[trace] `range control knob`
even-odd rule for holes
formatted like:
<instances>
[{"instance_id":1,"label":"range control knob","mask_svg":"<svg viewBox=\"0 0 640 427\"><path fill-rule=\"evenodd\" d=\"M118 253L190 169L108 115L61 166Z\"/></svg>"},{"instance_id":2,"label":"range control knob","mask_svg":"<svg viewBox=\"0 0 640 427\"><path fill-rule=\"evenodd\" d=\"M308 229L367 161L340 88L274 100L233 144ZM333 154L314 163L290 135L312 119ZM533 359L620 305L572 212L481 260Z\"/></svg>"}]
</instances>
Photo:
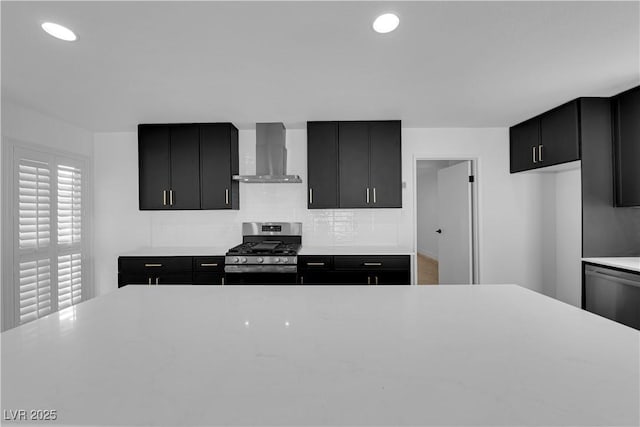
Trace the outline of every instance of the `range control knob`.
<instances>
[{"instance_id":1,"label":"range control knob","mask_svg":"<svg viewBox=\"0 0 640 427\"><path fill-rule=\"evenodd\" d=\"M256 262L260 264L263 263L263 258L259 257L256 259Z\"/></svg>"},{"instance_id":2,"label":"range control knob","mask_svg":"<svg viewBox=\"0 0 640 427\"><path fill-rule=\"evenodd\" d=\"M233 259L233 263L237 263L239 262L239 258L235 257Z\"/></svg>"},{"instance_id":3,"label":"range control knob","mask_svg":"<svg viewBox=\"0 0 640 427\"><path fill-rule=\"evenodd\" d=\"M247 263L247 258L243 257L241 259L241 263Z\"/></svg>"},{"instance_id":4,"label":"range control knob","mask_svg":"<svg viewBox=\"0 0 640 427\"><path fill-rule=\"evenodd\" d=\"M276 257L275 259L274 257L274 261L275 263L279 263L281 262L280 258Z\"/></svg>"},{"instance_id":5,"label":"range control knob","mask_svg":"<svg viewBox=\"0 0 640 427\"><path fill-rule=\"evenodd\" d=\"M286 258L282 258L282 263L287 263L288 262L288 258L284 257Z\"/></svg>"}]
</instances>

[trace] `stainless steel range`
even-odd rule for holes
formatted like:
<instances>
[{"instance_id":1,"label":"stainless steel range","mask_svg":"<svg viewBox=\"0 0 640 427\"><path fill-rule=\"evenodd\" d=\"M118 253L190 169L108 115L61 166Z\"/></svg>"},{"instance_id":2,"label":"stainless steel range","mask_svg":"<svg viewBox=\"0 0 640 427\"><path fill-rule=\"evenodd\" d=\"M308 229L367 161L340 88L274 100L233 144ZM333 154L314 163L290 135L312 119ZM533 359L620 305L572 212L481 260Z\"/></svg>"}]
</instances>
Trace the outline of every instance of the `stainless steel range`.
<instances>
[{"instance_id":1,"label":"stainless steel range","mask_svg":"<svg viewBox=\"0 0 640 427\"><path fill-rule=\"evenodd\" d=\"M291 223L279 222L251 222L242 224L243 240L241 244L230 249L225 255L225 268L227 284L295 284L297 271L297 254L301 246L302 232L302 224L298 222Z\"/></svg>"}]
</instances>

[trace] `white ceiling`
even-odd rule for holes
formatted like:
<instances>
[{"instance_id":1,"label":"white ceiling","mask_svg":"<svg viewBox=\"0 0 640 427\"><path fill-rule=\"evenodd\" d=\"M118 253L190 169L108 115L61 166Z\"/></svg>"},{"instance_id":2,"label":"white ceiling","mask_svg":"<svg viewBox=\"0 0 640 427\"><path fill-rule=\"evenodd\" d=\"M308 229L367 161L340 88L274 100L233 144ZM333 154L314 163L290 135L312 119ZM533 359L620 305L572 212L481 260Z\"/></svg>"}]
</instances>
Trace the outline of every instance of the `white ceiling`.
<instances>
[{"instance_id":1,"label":"white ceiling","mask_svg":"<svg viewBox=\"0 0 640 427\"><path fill-rule=\"evenodd\" d=\"M307 120L400 119L405 127L483 127L508 126L578 96L609 96L638 84L640 77L640 2L152 2L2 2L2 97L93 131L132 131L139 122L231 121L243 129L261 121L283 121L289 127L303 127ZM371 28L373 18L384 11L395 11L402 19L398 30L385 36L374 33ZM48 20L67 25L80 37L74 44L54 40L40 29L41 22Z\"/></svg>"}]
</instances>

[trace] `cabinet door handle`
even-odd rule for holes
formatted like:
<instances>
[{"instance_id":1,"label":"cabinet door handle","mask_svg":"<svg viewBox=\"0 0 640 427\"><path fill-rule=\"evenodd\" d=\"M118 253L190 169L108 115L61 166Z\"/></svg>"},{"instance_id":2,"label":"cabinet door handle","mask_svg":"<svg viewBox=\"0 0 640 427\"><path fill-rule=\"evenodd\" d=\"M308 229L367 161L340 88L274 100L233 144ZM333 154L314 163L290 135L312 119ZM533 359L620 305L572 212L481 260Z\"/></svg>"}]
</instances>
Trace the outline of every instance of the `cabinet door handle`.
<instances>
[{"instance_id":1,"label":"cabinet door handle","mask_svg":"<svg viewBox=\"0 0 640 427\"><path fill-rule=\"evenodd\" d=\"M173 206L174 202L173 201L173 190L169 190L170 201L170 205Z\"/></svg>"},{"instance_id":2,"label":"cabinet door handle","mask_svg":"<svg viewBox=\"0 0 640 427\"><path fill-rule=\"evenodd\" d=\"M219 265L216 263L201 263L200 266L203 267L216 267Z\"/></svg>"},{"instance_id":3,"label":"cabinet door handle","mask_svg":"<svg viewBox=\"0 0 640 427\"><path fill-rule=\"evenodd\" d=\"M304 277L302 276L300 276L300 284L304 284Z\"/></svg>"},{"instance_id":4,"label":"cabinet door handle","mask_svg":"<svg viewBox=\"0 0 640 427\"><path fill-rule=\"evenodd\" d=\"M532 151L533 161L534 164L537 163L536 156L536 147L534 147L536 146L532 147Z\"/></svg>"},{"instance_id":5,"label":"cabinet door handle","mask_svg":"<svg viewBox=\"0 0 640 427\"><path fill-rule=\"evenodd\" d=\"M227 189L229 188L225 189L225 204L228 205L229 203L229 189Z\"/></svg>"},{"instance_id":6,"label":"cabinet door handle","mask_svg":"<svg viewBox=\"0 0 640 427\"><path fill-rule=\"evenodd\" d=\"M221 279L221 285L223 285L224 287L225 283L225 279L223 276Z\"/></svg>"},{"instance_id":7,"label":"cabinet door handle","mask_svg":"<svg viewBox=\"0 0 640 427\"><path fill-rule=\"evenodd\" d=\"M326 264L323 262L306 262L307 266L323 266Z\"/></svg>"},{"instance_id":8,"label":"cabinet door handle","mask_svg":"<svg viewBox=\"0 0 640 427\"><path fill-rule=\"evenodd\" d=\"M543 154L542 156L543 150L543 145L539 145L538 148L538 161L541 162L543 161Z\"/></svg>"},{"instance_id":9,"label":"cabinet door handle","mask_svg":"<svg viewBox=\"0 0 640 427\"><path fill-rule=\"evenodd\" d=\"M375 285L378 285L379 283L379 281L378 276L375 276Z\"/></svg>"},{"instance_id":10,"label":"cabinet door handle","mask_svg":"<svg viewBox=\"0 0 640 427\"><path fill-rule=\"evenodd\" d=\"M158 263L146 263L145 262L144 267L162 267L162 264Z\"/></svg>"},{"instance_id":11,"label":"cabinet door handle","mask_svg":"<svg viewBox=\"0 0 640 427\"><path fill-rule=\"evenodd\" d=\"M367 284L370 285L371 285L371 278L369 275L367 278Z\"/></svg>"},{"instance_id":12,"label":"cabinet door handle","mask_svg":"<svg viewBox=\"0 0 640 427\"><path fill-rule=\"evenodd\" d=\"M369 204L370 202L370 190L367 186L366 193L366 203Z\"/></svg>"},{"instance_id":13,"label":"cabinet door handle","mask_svg":"<svg viewBox=\"0 0 640 427\"><path fill-rule=\"evenodd\" d=\"M155 279L155 285L157 286L159 283L159 279L157 276Z\"/></svg>"},{"instance_id":14,"label":"cabinet door handle","mask_svg":"<svg viewBox=\"0 0 640 427\"><path fill-rule=\"evenodd\" d=\"M163 190L163 206L166 206L167 204L167 190Z\"/></svg>"},{"instance_id":15,"label":"cabinet door handle","mask_svg":"<svg viewBox=\"0 0 640 427\"><path fill-rule=\"evenodd\" d=\"M151 286L152 282L152 278L150 276L148 279L148 286Z\"/></svg>"},{"instance_id":16,"label":"cabinet door handle","mask_svg":"<svg viewBox=\"0 0 640 427\"><path fill-rule=\"evenodd\" d=\"M364 262L363 265L366 266L382 266L382 262Z\"/></svg>"},{"instance_id":17,"label":"cabinet door handle","mask_svg":"<svg viewBox=\"0 0 640 427\"><path fill-rule=\"evenodd\" d=\"M373 187L373 203L375 204L377 203L376 196L376 189L377 188Z\"/></svg>"},{"instance_id":18,"label":"cabinet door handle","mask_svg":"<svg viewBox=\"0 0 640 427\"><path fill-rule=\"evenodd\" d=\"M313 204L313 189L311 188L309 188L309 204Z\"/></svg>"}]
</instances>

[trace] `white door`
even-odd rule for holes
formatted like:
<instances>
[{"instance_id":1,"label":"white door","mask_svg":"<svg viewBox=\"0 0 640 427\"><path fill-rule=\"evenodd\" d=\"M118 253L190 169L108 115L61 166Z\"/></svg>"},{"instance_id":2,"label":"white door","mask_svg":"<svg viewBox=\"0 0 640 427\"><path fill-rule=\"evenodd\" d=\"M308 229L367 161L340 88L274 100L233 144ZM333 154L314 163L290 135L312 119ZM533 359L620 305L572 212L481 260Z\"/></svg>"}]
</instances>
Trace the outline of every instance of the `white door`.
<instances>
[{"instance_id":1,"label":"white door","mask_svg":"<svg viewBox=\"0 0 640 427\"><path fill-rule=\"evenodd\" d=\"M438 234L438 240L439 284L472 284L472 227L471 204L472 200L471 185L469 178L471 174L471 161L463 161L463 162L438 170L438 205L439 229L433 231Z\"/></svg>"}]
</instances>

